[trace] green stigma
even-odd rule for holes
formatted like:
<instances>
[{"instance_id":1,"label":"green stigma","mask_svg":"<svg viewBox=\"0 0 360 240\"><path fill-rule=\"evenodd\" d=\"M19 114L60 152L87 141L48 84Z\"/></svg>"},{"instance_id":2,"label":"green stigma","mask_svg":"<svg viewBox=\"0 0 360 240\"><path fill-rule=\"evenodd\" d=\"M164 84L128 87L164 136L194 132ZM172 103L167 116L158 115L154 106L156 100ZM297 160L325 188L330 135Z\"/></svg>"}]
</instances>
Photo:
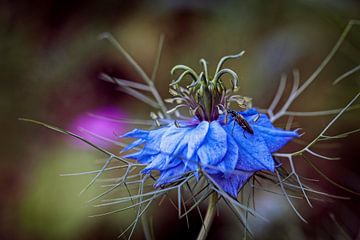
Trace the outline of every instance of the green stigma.
<instances>
[{"instance_id":1,"label":"green stigma","mask_svg":"<svg viewBox=\"0 0 360 240\"><path fill-rule=\"evenodd\" d=\"M228 68L222 68L225 62L230 59L235 59L240 57L244 54L244 50L238 54L226 56L222 57L218 63L214 74L210 76L208 69L208 63L203 59L199 60L204 70L199 74L191 68L185 65L177 65L171 69L171 75L178 71L182 71L178 78L172 81L170 85L170 92L174 97L166 101L171 102L175 102L179 104L176 107L169 111L170 112L176 111L179 107L188 107L190 111L191 115L195 115L200 121L212 121L218 119L219 115L227 109L230 102L234 101L242 107L247 108L251 103L251 99L237 95L232 95L239 90L239 79L237 74L232 70ZM231 89L226 89L222 79L226 75L230 75L230 79ZM184 81L185 77L189 77L191 80L190 84L185 87L179 85Z\"/></svg>"}]
</instances>

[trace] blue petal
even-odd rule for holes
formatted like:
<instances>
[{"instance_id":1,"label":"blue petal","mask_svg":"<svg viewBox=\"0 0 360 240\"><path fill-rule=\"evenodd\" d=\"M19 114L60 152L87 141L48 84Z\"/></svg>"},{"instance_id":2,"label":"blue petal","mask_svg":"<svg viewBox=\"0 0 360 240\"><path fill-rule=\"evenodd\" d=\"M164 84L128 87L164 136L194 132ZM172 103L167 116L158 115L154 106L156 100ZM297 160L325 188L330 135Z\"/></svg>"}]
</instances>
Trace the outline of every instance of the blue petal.
<instances>
[{"instance_id":1,"label":"blue petal","mask_svg":"<svg viewBox=\"0 0 360 240\"><path fill-rule=\"evenodd\" d=\"M271 153L273 153L277 151L283 147L290 141L294 138L299 136L297 132L295 131L285 131L280 129L274 128L268 128L256 125L253 126L255 132L258 134L261 134L262 138L265 140L266 144L269 149Z\"/></svg>"},{"instance_id":2,"label":"blue petal","mask_svg":"<svg viewBox=\"0 0 360 240\"><path fill-rule=\"evenodd\" d=\"M165 130L166 132L167 127L162 128L150 131L135 129L121 136L121 137L138 138L140 138L139 139L133 142L123 149L121 152L124 152L129 150L145 142L146 140L146 143L143 149L143 154L149 154L150 151L153 154L158 153L160 150L159 146L160 144L160 138ZM130 155L127 155L127 157L130 157L131 153Z\"/></svg>"},{"instance_id":3,"label":"blue petal","mask_svg":"<svg viewBox=\"0 0 360 240\"><path fill-rule=\"evenodd\" d=\"M159 151L161 150L160 147L161 139L164 134L170 127L166 126L168 127L165 127L153 130L150 131L146 139L147 143L145 147L146 147L153 150Z\"/></svg>"},{"instance_id":4,"label":"blue petal","mask_svg":"<svg viewBox=\"0 0 360 240\"><path fill-rule=\"evenodd\" d=\"M179 128L179 130L184 131L184 137L179 141L181 142L177 142L177 146L173 152L174 155L179 156L186 159L191 159L204 140L207 134L209 126L209 123L206 121L202 122L196 126L192 126Z\"/></svg>"},{"instance_id":5,"label":"blue petal","mask_svg":"<svg viewBox=\"0 0 360 240\"><path fill-rule=\"evenodd\" d=\"M185 162L184 163L187 168L192 171L196 171L199 170L199 160L197 156L196 155L193 159L189 160L188 160Z\"/></svg>"},{"instance_id":6,"label":"blue petal","mask_svg":"<svg viewBox=\"0 0 360 240\"><path fill-rule=\"evenodd\" d=\"M168 170L162 171L160 172L160 176L157 180L155 187L158 187L162 185L171 183L177 180L183 176L187 171L185 166L182 163L172 168L166 169Z\"/></svg>"},{"instance_id":7,"label":"blue petal","mask_svg":"<svg viewBox=\"0 0 360 240\"><path fill-rule=\"evenodd\" d=\"M142 157L144 158L148 156L148 155L152 155L157 154L160 152L160 146L161 138L163 134L167 129L167 127L163 127L165 128L162 128L150 131L147 138L146 139L146 143L143 148L142 153ZM143 159L143 161L147 161L144 159Z\"/></svg>"},{"instance_id":8,"label":"blue petal","mask_svg":"<svg viewBox=\"0 0 360 240\"><path fill-rule=\"evenodd\" d=\"M193 156L195 152L196 152L203 142L208 132L209 126L209 122L207 121L202 121L201 123L197 125L197 127L188 133L186 139L187 145L188 145L186 157L187 159L191 159Z\"/></svg>"},{"instance_id":9,"label":"blue petal","mask_svg":"<svg viewBox=\"0 0 360 240\"><path fill-rule=\"evenodd\" d=\"M197 154L201 163L205 165L209 165L213 166L218 164L224 157L227 151L227 134L225 131L217 121L211 121L208 132L202 144L198 150Z\"/></svg>"},{"instance_id":10,"label":"blue petal","mask_svg":"<svg viewBox=\"0 0 360 240\"><path fill-rule=\"evenodd\" d=\"M295 137L300 136L294 131L287 131L274 127L267 115L259 113L253 108L242 112L239 112L248 122L257 134L261 134L267 145L271 153L276 152L284 146L291 140Z\"/></svg>"},{"instance_id":11,"label":"blue petal","mask_svg":"<svg viewBox=\"0 0 360 240\"><path fill-rule=\"evenodd\" d=\"M178 147L179 147L179 143L180 143L182 139L184 139L188 130L188 128L181 128L174 126L176 125L171 125L162 136L161 138L160 149L163 152L169 154L173 154L175 149Z\"/></svg>"},{"instance_id":12,"label":"blue petal","mask_svg":"<svg viewBox=\"0 0 360 240\"><path fill-rule=\"evenodd\" d=\"M127 151L144 143L146 141L143 139L139 139L131 143L124 148L122 149L120 153L126 152Z\"/></svg>"},{"instance_id":13,"label":"blue petal","mask_svg":"<svg viewBox=\"0 0 360 240\"><path fill-rule=\"evenodd\" d=\"M162 170L166 169L165 165L166 161L166 156L165 156L162 154L156 154L158 155L154 155L149 158L148 165L141 172L148 173L152 170Z\"/></svg>"},{"instance_id":14,"label":"blue petal","mask_svg":"<svg viewBox=\"0 0 360 240\"><path fill-rule=\"evenodd\" d=\"M122 157L125 158L130 158L136 160L140 163L142 163L142 164L151 162L154 157L157 156L158 153L151 152L146 149L142 149L144 150L128 154Z\"/></svg>"},{"instance_id":15,"label":"blue petal","mask_svg":"<svg viewBox=\"0 0 360 240\"><path fill-rule=\"evenodd\" d=\"M228 134L232 134L239 147L239 160L237 164L236 168L246 171L254 171L265 170L274 171L275 164L270 151L269 150L264 139L263 139L261 135L255 132L253 135L248 133L237 124L236 123L233 132L232 129L232 124L227 124L229 125L224 126Z\"/></svg>"},{"instance_id":16,"label":"blue petal","mask_svg":"<svg viewBox=\"0 0 360 240\"><path fill-rule=\"evenodd\" d=\"M254 125L259 125L264 127L273 128L275 128L266 114L262 114L258 112L255 108L252 108L242 112L239 112L248 122L251 126ZM255 121L256 119L256 123Z\"/></svg>"},{"instance_id":17,"label":"blue petal","mask_svg":"<svg viewBox=\"0 0 360 240\"><path fill-rule=\"evenodd\" d=\"M245 117L251 116L259 114L259 113L255 108L252 108L248 109L244 111L238 112L240 113Z\"/></svg>"},{"instance_id":18,"label":"blue petal","mask_svg":"<svg viewBox=\"0 0 360 240\"><path fill-rule=\"evenodd\" d=\"M218 169L224 173L226 173L230 172L235 169L236 166L239 158L239 149L237 144L233 137L229 134L227 134L227 150L226 154L223 159L217 166Z\"/></svg>"},{"instance_id":19,"label":"blue petal","mask_svg":"<svg viewBox=\"0 0 360 240\"><path fill-rule=\"evenodd\" d=\"M141 151L133 153L123 156L125 158L132 158L139 161L141 163L145 163L149 162L152 155L157 155L160 151L160 142L162 134L166 131L167 127L166 127L154 130L148 132L147 136L145 138L146 143ZM138 140L126 147L127 148L129 149L134 146L131 145L133 144L135 145L143 141L145 139L138 139Z\"/></svg>"},{"instance_id":20,"label":"blue petal","mask_svg":"<svg viewBox=\"0 0 360 240\"><path fill-rule=\"evenodd\" d=\"M241 188L253 174L254 173L247 172L249 173L243 172L245 173L234 174L227 176L221 174L211 175L210 175L213 179L219 186L224 191L234 198L237 198L238 192Z\"/></svg>"},{"instance_id":21,"label":"blue petal","mask_svg":"<svg viewBox=\"0 0 360 240\"><path fill-rule=\"evenodd\" d=\"M153 156L152 156L148 162L148 165L143 170L143 172L147 172L146 173L152 170L156 170L163 171L173 167L181 163L181 160L176 158L172 158L167 155L165 155L161 153L158 154Z\"/></svg>"},{"instance_id":22,"label":"blue petal","mask_svg":"<svg viewBox=\"0 0 360 240\"><path fill-rule=\"evenodd\" d=\"M135 152L122 156L124 158L129 158L134 159L140 161L140 160L144 154L143 155L143 151L137 151L139 152Z\"/></svg>"},{"instance_id":23,"label":"blue petal","mask_svg":"<svg viewBox=\"0 0 360 240\"><path fill-rule=\"evenodd\" d=\"M140 138L144 139L148 137L149 131L139 129L135 129L131 131L124 134L119 137L121 138Z\"/></svg>"}]
</instances>

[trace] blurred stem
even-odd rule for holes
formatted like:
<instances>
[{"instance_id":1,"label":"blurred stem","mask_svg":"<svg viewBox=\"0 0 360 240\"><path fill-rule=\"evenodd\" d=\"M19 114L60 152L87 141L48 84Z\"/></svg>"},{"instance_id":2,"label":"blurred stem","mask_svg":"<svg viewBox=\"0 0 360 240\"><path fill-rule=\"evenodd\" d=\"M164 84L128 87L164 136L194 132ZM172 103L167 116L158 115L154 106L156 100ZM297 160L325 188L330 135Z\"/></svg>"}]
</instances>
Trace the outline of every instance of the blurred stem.
<instances>
[{"instance_id":1,"label":"blurred stem","mask_svg":"<svg viewBox=\"0 0 360 240\"><path fill-rule=\"evenodd\" d=\"M154 240L155 238L152 233L147 216L146 212L145 214L144 212L142 216L141 215L141 220L144 233L145 237L146 240Z\"/></svg>"},{"instance_id":2,"label":"blurred stem","mask_svg":"<svg viewBox=\"0 0 360 240\"><path fill-rule=\"evenodd\" d=\"M197 240L205 240L207 236L215 216L216 210L216 204L218 197L218 196L216 192L215 192L211 194L210 197L206 214L202 227L198 235Z\"/></svg>"}]
</instances>

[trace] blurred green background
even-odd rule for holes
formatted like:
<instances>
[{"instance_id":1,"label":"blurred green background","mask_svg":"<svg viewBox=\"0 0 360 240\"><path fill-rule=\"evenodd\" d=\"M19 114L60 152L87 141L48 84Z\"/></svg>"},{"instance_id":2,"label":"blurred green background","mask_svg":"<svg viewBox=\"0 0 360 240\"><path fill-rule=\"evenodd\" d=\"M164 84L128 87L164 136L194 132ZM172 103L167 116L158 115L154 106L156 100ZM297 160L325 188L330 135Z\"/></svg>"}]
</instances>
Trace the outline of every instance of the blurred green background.
<instances>
[{"instance_id":1,"label":"blurred green background","mask_svg":"<svg viewBox=\"0 0 360 240\"><path fill-rule=\"evenodd\" d=\"M79 198L78 193L90 178L86 177L59 177L61 173L97 169L96 161L103 157L94 151L78 146L67 137L27 123L18 121L18 116L40 120L69 130L77 117L105 106L116 106L122 115L148 119L150 108L121 92L113 85L99 79L99 74L103 72L129 80L142 81L121 55L107 41L99 41L97 37L101 32L112 32L147 72L151 72L160 35L165 34L165 43L156 85L163 97L168 97L168 84L171 79L169 71L176 64L185 64L199 69L198 60L203 57L214 67L220 57L246 50L245 57L228 63L241 77L241 94L253 97L255 106L266 108L273 96L282 73L290 74L293 68L299 68L302 81L311 74L330 50L350 19L360 19L360 2L353 0L341 0L209 1L179 1L175 0L131 1L112 0L100 1L0 1L0 38L1 120L0 205L0 239L115 239L128 224L132 214L125 213L96 218L88 218L95 210L85 201L99 189L94 189ZM331 203L315 203L314 209L299 201L299 206L310 224L301 223L280 196L258 193L258 212L262 211L271 219L270 223L256 222L255 239L352 239L359 238L360 215L359 198L335 188L322 179L318 184L323 190L352 197L349 201L337 200ZM316 81L295 103L291 109L300 111L321 110L343 107L360 89L359 72L353 75L334 87L330 84L341 74L359 64L360 42L360 26L355 26L338 52ZM317 161L322 169L336 181L352 189L360 191L359 134L318 148L343 158L340 162ZM200 221L195 213L191 221L191 228L187 229L185 220L177 221L175 208L166 205L159 210L153 209L153 221L158 239L194 239L200 226ZM208 239L241 239L240 225L224 205L214 224ZM326 117L295 119L306 133L304 139L311 139L332 118ZM359 110L345 115L329 132L336 133L359 128ZM308 177L317 177L315 173L300 163L302 173ZM132 125L122 125L112 131L119 133L131 129ZM143 235L139 227L133 239L142 239Z\"/></svg>"}]
</instances>

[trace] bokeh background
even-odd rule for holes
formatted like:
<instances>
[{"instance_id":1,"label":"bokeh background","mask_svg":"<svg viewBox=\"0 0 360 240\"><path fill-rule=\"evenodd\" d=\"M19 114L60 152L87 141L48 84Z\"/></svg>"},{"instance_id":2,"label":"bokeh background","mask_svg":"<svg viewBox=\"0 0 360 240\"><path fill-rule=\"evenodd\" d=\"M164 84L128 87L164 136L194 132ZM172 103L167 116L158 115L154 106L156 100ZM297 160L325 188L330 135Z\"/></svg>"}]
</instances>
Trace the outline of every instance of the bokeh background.
<instances>
[{"instance_id":1,"label":"bokeh background","mask_svg":"<svg viewBox=\"0 0 360 240\"><path fill-rule=\"evenodd\" d=\"M63 135L17 120L20 116L35 119L67 129L74 129L81 124L112 137L134 127L128 124L98 123L88 119L87 111L115 117L149 118L149 107L120 91L112 84L99 79L99 74L103 72L129 80L141 81L138 75L109 42L97 40L101 32L112 32L147 72L151 72L160 35L165 34L165 43L156 85L163 97L168 97L168 83L172 78L169 72L172 66L180 63L199 68L198 60L202 57L208 60L212 69L221 56L247 50L244 57L228 64L241 76L241 94L253 97L255 106L267 107L278 85L281 73L290 73L295 68L299 68L302 81L311 74L330 50L350 19L360 19L360 2L353 0L289 0L260 1L256 0L192 1L165 0L137 1L108 0L103 1L23 1L0 1L0 53L1 105L0 218L0 239L115 239L128 224L133 215L129 213L116 214L105 217L89 218L96 210L85 201L99 190L95 188L81 197L78 193L90 178L86 177L59 177L61 173L96 169L101 155ZM322 179L315 184L325 191L351 197L351 200L335 200L330 203L314 203L314 208L309 208L304 201L297 202L309 224L302 223L279 196L258 192L257 209L271 219L269 223L254 220L255 239L359 239L360 219L359 197L338 189L320 177L305 164L298 162L299 169L304 176ZM341 74L359 64L360 48L360 26L355 26L341 48L316 81L295 103L290 109L300 111L323 110L342 107L359 91L359 73L354 74L334 87L331 83ZM317 147L319 152L342 157L342 161L336 162L317 160L317 164L335 181L360 192L359 134ZM175 209L166 204L153 211L153 223L157 239L195 239L201 223L196 214L191 215L189 230L185 220L177 221ZM224 206L215 220L209 239L241 239L241 226ZM297 118L296 123L307 133L303 138L309 140L324 127L332 116L309 118ZM359 128L359 110L345 114L329 131L334 134ZM144 239L140 226L133 239ZM99 142L115 152L119 149Z\"/></svg>"}]
</instances>

